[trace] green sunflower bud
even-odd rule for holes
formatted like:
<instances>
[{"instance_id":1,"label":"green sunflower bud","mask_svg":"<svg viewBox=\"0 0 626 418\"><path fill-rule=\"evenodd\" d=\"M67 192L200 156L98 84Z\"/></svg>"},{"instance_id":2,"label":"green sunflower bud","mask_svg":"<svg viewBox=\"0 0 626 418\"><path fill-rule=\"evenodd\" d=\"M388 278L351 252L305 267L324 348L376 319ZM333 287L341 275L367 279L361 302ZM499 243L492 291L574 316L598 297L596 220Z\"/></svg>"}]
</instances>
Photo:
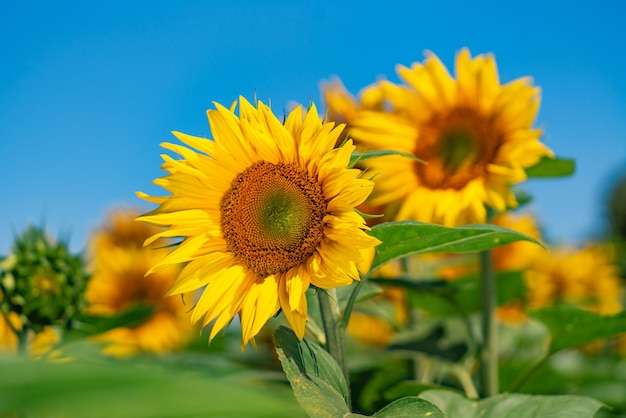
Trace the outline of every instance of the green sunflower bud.
<instances>
[{"instance_id":1,"label":"green sunflower bud","mask_svg":"<svg viewBox=\"0 0 626 418\"><path fill-rule=\"evenodd\" d=\"M4 313L13 312L18 314L24 326L40 333L44 326L53 325L70 328L72 317L84 308L84 291L87 279L83 260L80 255L72 255L64 242L55 242L47 237L43 228L31 226L20 236L16 238L10 254L0 260L0 295L0 308Z\"/></svg>"}]
</instances>

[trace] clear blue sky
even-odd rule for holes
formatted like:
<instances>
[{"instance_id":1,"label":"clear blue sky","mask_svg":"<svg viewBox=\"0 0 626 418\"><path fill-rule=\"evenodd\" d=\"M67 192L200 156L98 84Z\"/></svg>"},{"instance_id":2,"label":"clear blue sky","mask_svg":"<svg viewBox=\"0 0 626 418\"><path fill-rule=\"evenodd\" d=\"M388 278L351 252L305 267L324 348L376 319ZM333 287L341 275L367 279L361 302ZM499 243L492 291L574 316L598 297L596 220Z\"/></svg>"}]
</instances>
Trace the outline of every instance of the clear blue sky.
<instances>
[{"instance_id":1,"label":"clear blue sky","mask_svg":"<svg viewBox=\"0 0 626 418\"><path fill-rule=\"evenodd\" d=\"M337 74L353 93L382 75L395 81L394 66L423 60L423 50L432 50L450 67L458 50L467 45L473 54L494 52L503 82L530 74L542 88L543 98L538 123L546 132L545 141L558 155L577 159L578 173L572 178L529 182L526 187L535 197L533 208L551 238L577 242L600 231L603 195L614 173L626 169L626 59L624 54L626 5L620 1L434 2L322 1L109 1L105 2L17 1L0 3L0 203L0 254L6 254L15 231L43 220L52 234L70 234L73 249L82 249L88 235L110 209L119 205L140 205L134 191L158 192L149 182L161 175L159 142L173 140L171 129L197 135L210 135L205 113L214 100L228 105L239 95L269 99L278 113L290 102L320 101L319 82Z\"/></svg>"}]
</instances>

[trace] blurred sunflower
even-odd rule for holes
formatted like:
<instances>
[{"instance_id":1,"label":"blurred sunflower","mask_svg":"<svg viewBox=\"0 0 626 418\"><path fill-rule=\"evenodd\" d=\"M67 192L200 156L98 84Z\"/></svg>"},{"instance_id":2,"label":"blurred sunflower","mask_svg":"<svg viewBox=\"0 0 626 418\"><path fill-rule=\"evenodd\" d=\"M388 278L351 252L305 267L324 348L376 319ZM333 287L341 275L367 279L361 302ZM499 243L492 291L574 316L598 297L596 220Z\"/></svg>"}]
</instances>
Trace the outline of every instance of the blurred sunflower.
<instances>
[{"instance_id":1,"label":"blurred sunflower","mask_svg":"<svg viewBox=\"0 0 626 418\"><path fill-rule=\"evenodd\" d=\"M310 285L325 289L347 285L360 278L355 263L361 259L361 250L378 244L378 240L365 233L366 224L354 208L365 200L373 188L373 182L360 178L361 170L347 168L350 156L355 148L350 140L340 148L334 148L342 129L321 121L314 105L306 112L301 106L290 112L283 125L267 106L259 102L256 107L240 97L238 117L235 113L235 102L230 110L216 103L216 110L207 111L213 140L174 133L187 147L168 143L161 146L182 156L178 161L164 154L163 168L170 174L154 182L170 192L170 196L152 197L140 192L139 197L160 205L153 213L142 216L139 220L170 227L152 238L179 236L186 237L174 251L154 266L151 272L182 262L187 263L168 294L176 294L204 288L192 312L192 321L202 321L203 327L213 323L209 341L238 314L241 322L243 347L255 337L265 323L281 309L299 339L303 339L307 317L306 291Z\"/></svg>"},{"instance_id":2,"label":"blurred sunflower","mask_svg":"<svg viewBox=\"0 0 626 418\"><path fill-rule=\"evenodd\" d=\"M338 123L346 124L344 131L340 139L344 138L350 126L358 116L360 111L365 110L382 111L384 104L384 97L380 86L376 84L363 88L359 93L358 99L351 95L346 89L342 82L337 77L322 83L321 87L322 91L322 99L326 108L327 118Z\"/></svg>"},{"instance_id":3,"label":"blurred sunflower","mask_svg":"<svg viewBox=\"0 0 626 418\"><path fill-rule=\"evenodd\" d=\"M111 315L118 314L137 306L143 306L154 309L152 314L146 319L130 326L116 328L97 336L96 341L106 342L105 352L115 355L129 355L139 352L165 352L181 348L188 342L193 333L193 328L188 320L187 313L188 308L180 297L164 297L181 269L180 265L174 264L146 276L146 271L170 252L167 248L156 248L164 242L144 248L143 244L145 240L161 231L159 228L134 221L139 212L128 210L119 210L110 215L108 223L93 235L90 242L90 268L93 273L86 292L90 314Z\"/></svg>"},{"instance_id":4,"label":"blurred sunflower","mask_svg":"<svg viewBox=\"0 0 626 418\"><path fill-rule=\"evenodd\" d=\"M61 338L59 334L54 327L48 326L44 326L41 331L36 333L31 329L28 330L26 347L30 355L36 358L51 355L54 357L59 353L53 350L55 345L60 342ZM6 315L0 313L0 353L4 352L17 353L19 343L18 332L22 331L23 327L18 314L14 312L10 312Z\"/></svg>"},{"instance_id":5,"label":"blurred sunflower","mask_svg":"<svg viewBox=\"0 0 626 418\"><path fill-rule=\"evenodd\" d=\"M546 253L532 264L526 275L527 291L527 305L531 308L539 308L553 305L560 302L583 307L600 314L615 314L622 310L621 300L622 296L622 289L617 266L614 265L610 249L596 244L589 244L584 248L580 249L568 248L557 248L550 253Z\"/></svg>"},{"instance_id":6,"label":"blurred sunflower","mask_svg":"<svg viewBox=\"0 0 626 418\"><path fill-rule=\"evenodd\" d=\"M526 241L519 241L497 247L492 250L494 267L496 271L507 271L522 270L526 269L534 263L534 261L546 254L546 250L536 244ZM493 218L492 223L521 233L529 237L542 241L542 236L536 219L531 213L524 213L514 214L507 212Z\"/></svg>"},{"instance_id":7,"label":"blurred sunflower","mask_svg":"<svg viewBox=\"0 0 626 418\"><path fill-rule=\"evenodd\" d=\"M552 152L539 141L541 130L532 128L540 104L540 92L527 76L504 85L500 84L494 58L490 55L480 55L472 59L468 50L462 49L456 59L456 79L452 78L440 60L430 52L423 64L415 62L411 67L397 66L397 73L406 84L399 85L383 80L378 83L378 90L369 87L368 93L376 99L360 106L335 87L323 87L330 114L348 121L350 128L349 134L362 149L391 149L412 154L425 161L426 165L401 156L389 156L368 160L365 164L376 176L376 188L371 199L372 205L386 205L396 220L410 219L449 225L486 222L486 205L500 211L518 204L509 186L526 180L525 168L534 165L544 156L552 156Z\"/></svg>"}]
</instances>

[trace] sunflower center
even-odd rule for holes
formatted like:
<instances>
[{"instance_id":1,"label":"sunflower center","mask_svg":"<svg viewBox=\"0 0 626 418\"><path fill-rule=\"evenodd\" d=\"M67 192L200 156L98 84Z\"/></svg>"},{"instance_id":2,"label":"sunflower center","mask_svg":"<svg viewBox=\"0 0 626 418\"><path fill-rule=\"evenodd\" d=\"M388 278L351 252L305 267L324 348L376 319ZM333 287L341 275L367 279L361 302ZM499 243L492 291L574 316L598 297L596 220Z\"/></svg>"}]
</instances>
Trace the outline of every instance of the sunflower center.
<instances>
[{"instance_id":1,"label":"sunflower center","mask_svg":"<svg viewBox=\"0 0 626 418\"><path fill-rule=\"evenodd\" d=\"M311 178L306 170L295 164L275 164L262 161L254 164L235 177L230 188L223 196L221 202L221 229L229 250L233 252L237 261L254 272L260 277L266 277L273 274L283 273L302 263L315 252L323 236L323 219L327 213L326 208L327 204L320 185L315 179Z\"/></svg>"},{"instance_id":2,"label":"sunflower center","mask_svg":"<svg viewBox=\"0 0 626 418\"><path fill-rule=\"evenodd\" d=\"M447 114L435 117L422 129L416 149L416 155L428 162L428 164L416 164L416 172L425 186L435 189L443 189L448 188L461 189L470 181L485 174L487 166L493 159L501 141L502 133L491 124L488 119L479 114L474 109L455 109Z\"/></svg>"},{"instance_id":3,"label":"sunflower center","mask_svg":"<svg viewBox=\"0 0 626 418\"><path fill-rule=\"evenodd\" d=\"M443 135L438 151L444 171L450 175L452 175L475 164L479 158L480 146L472 132L467 130L454 130Z\"/></svg>"}]
</instances>

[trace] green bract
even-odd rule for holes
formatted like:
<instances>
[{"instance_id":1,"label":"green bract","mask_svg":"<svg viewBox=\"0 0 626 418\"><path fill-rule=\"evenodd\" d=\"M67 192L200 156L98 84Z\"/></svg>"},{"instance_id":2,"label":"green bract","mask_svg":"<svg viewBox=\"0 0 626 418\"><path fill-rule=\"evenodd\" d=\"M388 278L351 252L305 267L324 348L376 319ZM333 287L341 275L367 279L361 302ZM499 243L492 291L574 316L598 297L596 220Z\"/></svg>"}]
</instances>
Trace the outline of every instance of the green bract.
<instances>
[{"instance_id":1,"label":"green bract","mask_svg":"<svg viewBox=\"0 0 626 418\"><path fill-rule=\"evenodd\" d=\"M69 327L72 316L82 309L84 305L83 295L87 279L83 261L79 255L72 255L64 242L55 242L48 238L42 228L31 226L20 236L16 238L10 254L0 261L0 291L3 295L0 306L4 313L13 312L18 314L24 327L39 332L44 326L53 325Z\"/></svg>"}]
</instances>

